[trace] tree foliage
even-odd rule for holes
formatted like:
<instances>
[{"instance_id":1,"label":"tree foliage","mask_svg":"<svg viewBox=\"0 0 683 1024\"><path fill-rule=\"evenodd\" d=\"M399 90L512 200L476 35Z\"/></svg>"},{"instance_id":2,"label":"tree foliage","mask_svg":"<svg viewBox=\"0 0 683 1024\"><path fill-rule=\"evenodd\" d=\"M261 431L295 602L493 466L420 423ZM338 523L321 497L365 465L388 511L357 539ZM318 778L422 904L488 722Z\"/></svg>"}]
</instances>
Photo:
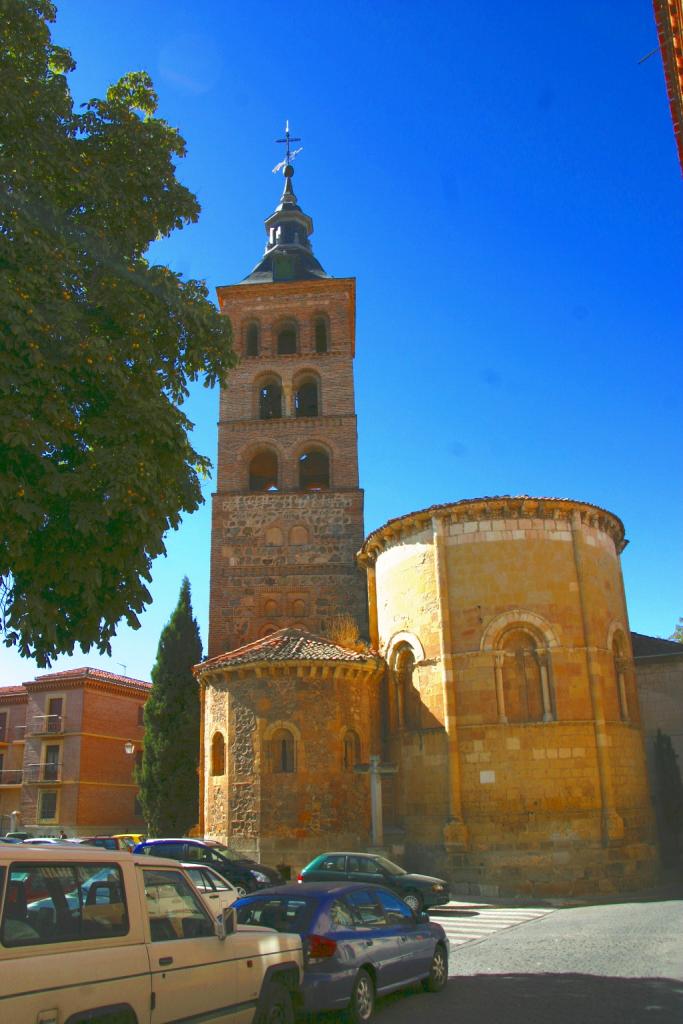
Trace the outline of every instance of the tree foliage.
<instances>
[{"instance_id":1,"label":"tree foliage","mask_svg":"<svg viewBox=\"0 0 683 1024\"><path fill-rule=\"evenodd\" d=\"M157 98L146 72L129 73L105 93L75 111L66 76L75 66L68 51L52 44L48 25L56 16L50 0L1 0L0 15L3 43L0 49L0 489L0 625L6 642L45 666L58 653L72 653L75 644L107 653L118 622L124 618L133 629L150 597L147 588L152 560L164 551L164 534L201 503L200 478L209 468L208 460L194 451L187 434L192 425L181 410L190 382L201 379L207 387L224 378L233 361L230 326L209 300L206 285L149 262L144 254L152 242L198 219L198 200L176 179L174 160L184 155L185 145L177 131L155 115Z\"/></svg>"},{"instance_id":2,"label":"tree foliage","mask_svg":"<svg viewBox=\"0 0 683 1024\"><path fill-rule=\"evenodd\" d=\"M679 618L679 619L673 633L669 639L676 641L683 644L683 618Z\"/></svg>"},{"instance_id":3,"label":"tree foliage","mask_svg":"<svg viewBox=\"0 0 683 1024\"><path fill-rule=\"evenodd\" d=\"M200 720L198 686L191 669L202 659L201 642L197 623L193 616L189 580L185 578L182 584L178 603L160 638L155 665L152 671L152 690L144 711L145 732L142 763L136 774L145 819L150 836L182 835L198 820L198 772Z\"/></svg>"}]
</instances>

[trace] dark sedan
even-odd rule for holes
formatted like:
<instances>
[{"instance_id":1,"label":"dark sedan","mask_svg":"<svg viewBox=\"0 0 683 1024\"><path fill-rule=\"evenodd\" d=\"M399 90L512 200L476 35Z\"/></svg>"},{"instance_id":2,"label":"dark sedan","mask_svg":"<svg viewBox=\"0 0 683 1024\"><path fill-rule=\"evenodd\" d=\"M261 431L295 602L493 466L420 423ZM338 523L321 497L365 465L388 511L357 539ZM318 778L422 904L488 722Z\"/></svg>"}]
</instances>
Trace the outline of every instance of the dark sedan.
<instances>
[{"instance_id":1,"label":"dark sedan","mask_svg":"<svg viewBox=\"0 0 683 1024\"><path fill-rule=\"evenodd\" d=\"M134 852L169 858L188 863L208 865L235 887L241 896L259 888L280 884L283 880L279 872L275 869L256 862L216 840L204 840L187 837L148 839L136 845Z\"/></svg>"},{"instance_id":2,"label":"dark sedan","mask_svg":"<svg viewBox=\"0 0 683 1024\"><path fill-rule=\"evenodd\" d=\"M324 881L328 882L347 881L368 882L385 886L397 893L414 912L445 904L450 900L449 884L445 880L422 874L410 873L382 856L350 852L333 852L319 855L298 874L298 882Z\"/></svg>"},{"instance_id":3,"label":"dark sedan","mask_svg":"<svg viewBox=\"0 0 683 1024\"><path fill-rule=\"evenodd\" d=\"M419 981L430 991L439 991L447 984L449 943L442 927L423 914L416 914L394 893L381 886L353 883L312 883L304 887L294 884L280 886L241 898L233 904L240 924L267 926L281 932L291 932L301 935L304 954L304 978L301 988L301 1010L308 1013L348 1008L350 1019L358 1024L365 1024L373 1015L375 998Z\"/></svg>"}]
</instances>

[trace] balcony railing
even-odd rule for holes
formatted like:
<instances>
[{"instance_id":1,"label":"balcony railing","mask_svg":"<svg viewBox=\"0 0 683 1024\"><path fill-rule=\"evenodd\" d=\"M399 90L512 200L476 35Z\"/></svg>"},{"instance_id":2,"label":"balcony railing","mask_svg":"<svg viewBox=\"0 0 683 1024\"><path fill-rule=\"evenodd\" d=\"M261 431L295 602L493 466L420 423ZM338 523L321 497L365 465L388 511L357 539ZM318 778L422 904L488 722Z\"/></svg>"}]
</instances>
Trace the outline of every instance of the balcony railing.
<instances>
[{"instance_id":1,"label":"balcony railing","mask_svg":"<svg viewBox=\"0 0 683 1024\"><path fill-rule=\"evenodd\" d=\"M4 770L0 770L0 786L15 785L21 785L23 780L23 769L6 769Z\"/></svg>"},{"instance_id":2,"label":"balcony railing","mask_svg":"<svg viewBox=\"0 0 683 1024\"><path fill-rule=\"evenodd\" d=\"M24 724L18 724L13 726L11 738L16 741L21 741L25 739L26 725Z\"/></svg>"},{"instance_id":3,"label":"balcony railing","mask_svg":"<svg viewBox=\"0 0 683 1024\"><path fill-rule=\"evenodd\" d=\"M34 733L39 734L48 734L61 733L63 730L63 716L60 714L48 714L46 715L38 715L33 717L34 727Z\"/></svg>"},{"instance_id":4,"label":"balcony railing","mask_svg":"<svg viewBox=\"0 0 683 1024\"><path fill-rule=\"evenodd\" d=\"M26 777L25 781L30 783L45 782L60 782L62 778L62 763L44 762L40 763L30 764L26 766Z\"/></svg>"}]
</instances>

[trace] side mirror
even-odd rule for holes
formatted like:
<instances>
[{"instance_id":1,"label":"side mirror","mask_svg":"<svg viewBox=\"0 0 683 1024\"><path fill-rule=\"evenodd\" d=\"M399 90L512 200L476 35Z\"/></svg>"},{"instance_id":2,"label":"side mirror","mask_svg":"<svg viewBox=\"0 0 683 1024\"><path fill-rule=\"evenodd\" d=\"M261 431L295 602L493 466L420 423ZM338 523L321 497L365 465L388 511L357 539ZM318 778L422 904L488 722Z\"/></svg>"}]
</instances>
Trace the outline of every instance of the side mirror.
<instances>
[{"instance_id":1,"label":"side mirror","mask_svg":"<svg viewBox=\"0 0 683 1024\"><path fill-rule=\"evenodd\" d=\"M216 929L216 935L220 940L224 940L226 936L235 932L237 925L236 913L233 907L224 907L221 914L215 919Z\"/></svg>"},{"instance_id":2,"label":"side mirror","mask_svg":"<svg viewBox=\"0 0 683 1024\"><path fill-rule=\"evenodd\" d=\"M429 914L424 910L417 913L417 920L422 923L427 923L430 921Z\"/></svg>"}]
</instances>

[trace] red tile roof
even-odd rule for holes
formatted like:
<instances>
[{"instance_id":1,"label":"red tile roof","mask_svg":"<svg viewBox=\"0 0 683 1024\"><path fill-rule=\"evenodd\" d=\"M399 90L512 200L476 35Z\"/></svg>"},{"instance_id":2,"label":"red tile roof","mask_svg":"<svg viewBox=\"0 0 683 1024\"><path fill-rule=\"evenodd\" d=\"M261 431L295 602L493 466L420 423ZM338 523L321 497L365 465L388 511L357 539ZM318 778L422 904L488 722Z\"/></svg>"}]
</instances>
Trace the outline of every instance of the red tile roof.
<instances>
[{"instance_id":1,"label":"red tile roof","mask_svg":"<svg viewBox=\"0 0 683 1024\"><path fill-rule=\"evenodd\" d=\"M224 666L229 667L239 665L267 662L310 661L339 662L365 664L376 661L377 655L373 652L361 653L341 646L324 637L319 636L294 628L284 628L251 643L211 658L196 666L195 670Z\"/></svg>"},{"instance_id":2,"label":"red tile roof","mask_svg":"<svg viewBox=\"0 0 683 1024\"><path fill-rule=\"evenodd\" d=\"M656 21L675 138L677 143L680 165L683 172L683 0L653 0L654 13Z\"/></svg>"},{"instance_id":3,"label":"red tile roof","mask_svg":"<svg viewBox=\"0 0 683 1024\"><path fill-rule=\"evenodd\" d=\"M35 683L41 683L71 679L84 678L113 683L117 683L138 688L151 689L151 683L130 677L113 673L97 668L84 667L49 673L39 675L25 684L29 686Z\"/></svg>"}]
</instances>

